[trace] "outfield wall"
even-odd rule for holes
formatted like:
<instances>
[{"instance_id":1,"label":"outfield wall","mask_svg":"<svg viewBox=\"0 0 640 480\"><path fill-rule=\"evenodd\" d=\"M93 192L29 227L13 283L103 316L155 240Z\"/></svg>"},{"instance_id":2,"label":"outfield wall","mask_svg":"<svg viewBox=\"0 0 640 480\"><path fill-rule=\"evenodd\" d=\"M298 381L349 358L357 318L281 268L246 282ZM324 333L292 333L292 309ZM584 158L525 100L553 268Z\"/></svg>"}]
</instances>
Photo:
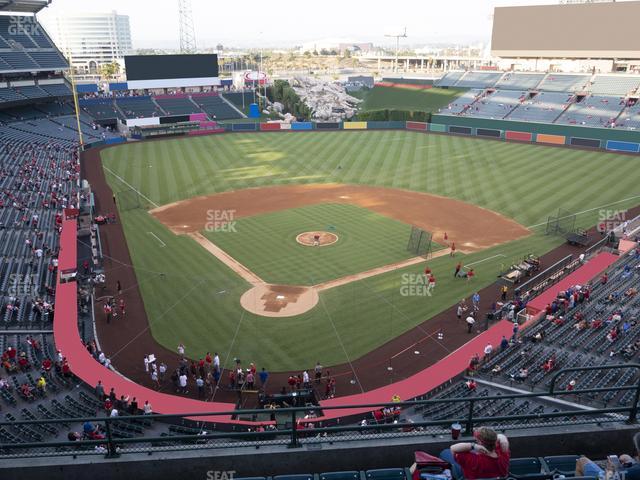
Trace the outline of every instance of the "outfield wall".
<instances>
[{"instance_id":1,"label":"outfield wall","mask_svg":"<svg viewBox=\"0 0 640 480\"><path fill-rule=\"evenodd\" d=\"M564 145L602 149L612 151L631 153L640 153L640 131L621 130L613 129L539 123L439 115L433 115L432 122L428 126L428 131L484 137L490 137L523 142L557 145ZM407 129L416 130L410 126L408 121Z\"/></svg>"},{"instance_id":2,"label":"outfield wall","mask_svg":"<svg viewBox=\"0 0 640 480\"><path fill-rule=\"evenodd\" d=\"M259 123L253 122L244 122L220 124L221 129L198 131L192 135L224 132L293 131L385 130L404 130L452 134L460 136L470 136L549 145L562 145L598 149L617 152L640 154L640 131L623 130L525 122L440 115L433 115L431 123L412 121L365 121L343 122L296 122L290 123L268 122ZM157 117L127 120L128 126L169 123L186 118L174 117Z\"/></svg>"}]
</instances>

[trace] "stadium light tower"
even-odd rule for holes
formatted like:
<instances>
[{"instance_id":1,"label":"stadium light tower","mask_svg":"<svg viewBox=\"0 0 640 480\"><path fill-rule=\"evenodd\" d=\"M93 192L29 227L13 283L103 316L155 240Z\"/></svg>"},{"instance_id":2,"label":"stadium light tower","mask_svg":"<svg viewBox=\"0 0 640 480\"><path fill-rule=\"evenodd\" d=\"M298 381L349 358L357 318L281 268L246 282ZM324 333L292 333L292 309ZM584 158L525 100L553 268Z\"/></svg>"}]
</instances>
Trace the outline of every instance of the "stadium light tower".
<instances>
[{"instance_id":1,"label":"stadium light tower","mask_svg":"<svg viewBox=\"0 0 640 480\"><path fill-rule=\"evenodd\" d=\"M398 67L398 63L399 47L400 38L407 38L406 27L404 27L404 30L402 34L395 34L385 35L385 37L389 37L396 38L396 46L395 55L394 68L394 72L397 72Z\"/></svg>"},{"instance_id":2,"label":"stadium light tower","mask_svg":"<svg viewBox=\"0 0 640 480\"><path fill-rule=\"evenodd\" d=\"M179 18L180 53L186 54L187 53L195 53L197 48L196 45L196 41L191 4L191 0L178 0Z\"/></svg>"}]
</instances>

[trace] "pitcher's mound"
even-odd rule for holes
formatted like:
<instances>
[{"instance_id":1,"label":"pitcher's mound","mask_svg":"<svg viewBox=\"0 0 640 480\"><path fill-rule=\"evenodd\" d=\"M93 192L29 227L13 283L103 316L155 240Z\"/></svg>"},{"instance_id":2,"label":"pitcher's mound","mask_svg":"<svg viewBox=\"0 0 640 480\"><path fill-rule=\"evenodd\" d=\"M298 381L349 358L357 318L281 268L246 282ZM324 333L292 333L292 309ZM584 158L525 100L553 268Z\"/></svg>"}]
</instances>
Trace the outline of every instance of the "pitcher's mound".
<instances>
[{"instance_id":1,"label":"pitcher's mound","mask_svg":"<svg viewBox=\"0 0 640 480\"><path fill-rule=\"evenodd\" d=\"M338 240L338 236L333 233L321 231L317 231L313 232L305 232L297 235L296 240L299 244L306 246L327 246L336 243Z\"/></svg>"},{"instance_id":2,"label":"pitcher's mound","mask_svg":"<svg viewBox=\"0 0 640 480\"><path fill-rule=\"evenodd\" d=\"M272 317L286 317L299 315L313 308L318 303L318 292L313 288L309 287L278 285L262 284L255 286L243 294L240 299L241 306L248 311L257 315Z\"/></svg>"}]
</instances>

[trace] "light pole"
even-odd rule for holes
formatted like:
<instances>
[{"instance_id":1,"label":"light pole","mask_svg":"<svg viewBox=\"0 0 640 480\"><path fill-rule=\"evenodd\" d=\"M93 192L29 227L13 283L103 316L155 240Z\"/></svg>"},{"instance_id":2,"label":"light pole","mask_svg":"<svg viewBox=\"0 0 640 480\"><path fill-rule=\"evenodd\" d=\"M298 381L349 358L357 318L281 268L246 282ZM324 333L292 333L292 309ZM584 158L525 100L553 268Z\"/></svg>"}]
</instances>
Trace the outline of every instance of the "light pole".
<instances>
[{"instance_id":1,"label":"light pole","mask_svg":"<svg viewBox=\"0 0 640 480\"><path fill-rule=\"evenodd\" d=\"M406 27L404 27L404 30L402 34L398 34L386 35L384 36L386 37L396 38L395 63L394 61L394 72L397 72L398 67L399 45L400 38L407 38Z\"/></svg>"}]
</instances>

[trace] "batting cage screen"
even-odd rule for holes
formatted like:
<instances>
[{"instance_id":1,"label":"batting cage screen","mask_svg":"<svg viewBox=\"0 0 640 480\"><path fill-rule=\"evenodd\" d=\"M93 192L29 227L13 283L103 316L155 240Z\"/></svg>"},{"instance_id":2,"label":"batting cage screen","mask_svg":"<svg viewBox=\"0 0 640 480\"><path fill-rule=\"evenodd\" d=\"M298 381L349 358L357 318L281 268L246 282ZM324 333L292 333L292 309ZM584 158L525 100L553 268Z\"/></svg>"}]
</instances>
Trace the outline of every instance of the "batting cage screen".
<instances>
[{"instance_id":1,"label":"batting cage screen","mask_svg":"<svg viewBox=\"0 0 640 480\"><path fill-rule=\"evenodd\" d=\"M548 217L545 233L553 235L564 235L575 231L576 214L574 214L559 207L557 214Z\"/></svg>"},{"instance_id":2,"label":"batting cage screen","mask_svg":"<svg viewBox=\"0 0 640 480\"><path fill-rule=\"evenodd\" d=\"M125 190L116 193L116 202L118 207L120 211L127 211L142 208L141 200L140 195L136 192L132 190Z\"/></svg>"},{"instance_id":3,"label":"batting cage screen","mask_svg":"<svg viewBox=\"0 0 640 480\"><path fill-rule=\"evenodd\" d=\"M412 226L407 248L408 251L418 256L428 256L431 251L431 245L432 239L431 234L417 227Z\"/></svg>"}]
</instances>

